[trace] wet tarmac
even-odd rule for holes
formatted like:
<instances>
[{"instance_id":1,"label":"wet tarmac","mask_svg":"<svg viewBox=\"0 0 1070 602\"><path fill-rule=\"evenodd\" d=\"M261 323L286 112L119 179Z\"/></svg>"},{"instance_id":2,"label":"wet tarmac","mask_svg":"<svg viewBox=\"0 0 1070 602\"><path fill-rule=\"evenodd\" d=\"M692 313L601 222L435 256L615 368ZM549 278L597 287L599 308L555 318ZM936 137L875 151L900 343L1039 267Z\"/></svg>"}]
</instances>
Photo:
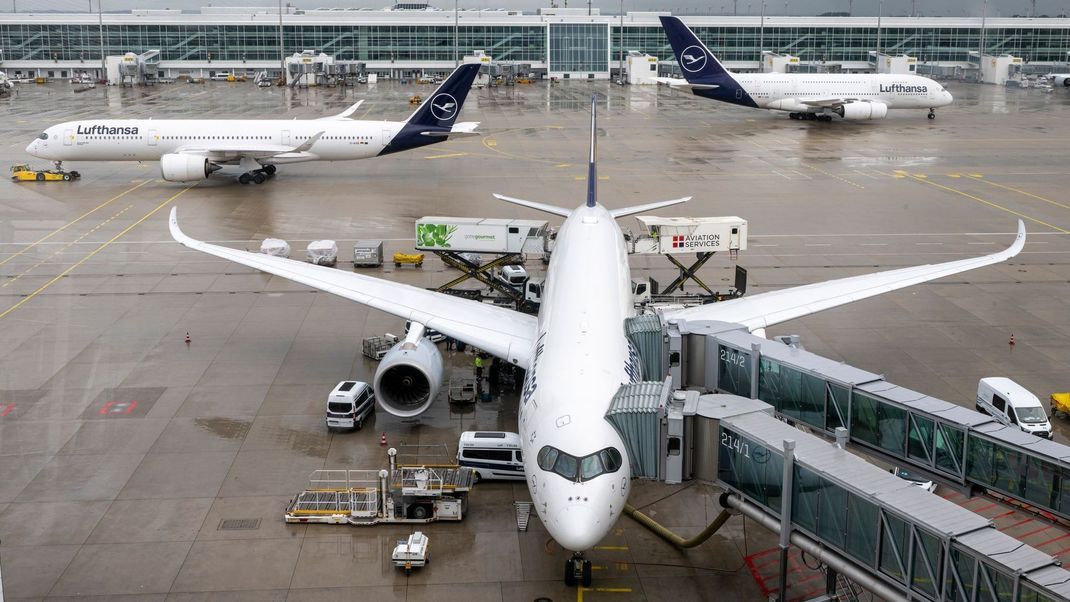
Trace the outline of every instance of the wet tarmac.
<instances>
[{"instance_id":1,"label":"wet tarmac","mask_svg":"<svg viewBox=\"0 0 1070 602\"><path fill-rule=\"evenodd\" d=\"M361 355L361 338L405 329L399 319L179 247L167 234L166 214L175 205L189 235L247 249L269 236L289 240L298 259L310 239L338 239L344 271L355 239L385 239L388 253L412 250L413 220L425 215L543 218L540 214L492 200L492 192L567 206L583 202L589 96L600 94L600 196L610 208L690 195L695 199L660 215L737 215L749 220L750 248L739 256L757 292L883 269L980 255L1010 244L1019 218L1031 233L1024 252L1011 261L777 326L769 334L800 334L807 349L885 375L889 381L970 407L981 376L1009 376L1040 396L1070 389L1069 202L1066 131L1070 94L950 84L957 101L929 122L923 111L894 112L883 122L800 123L779 115L721 105L665 90L575 82L472 91L461 119L482 122L483 135L376 160L284 166L266 185L238 186L233 169L193 186L162 182L157 164L69 163L83 178L73 183L0 183L0 558L5 598L268 599L662 600L763 599L753 568L776 537L736 517L709 542L686 553L674 550L627 518L593 552L595 587L587 591L565 588L559 575L565 555L535 520L528 532L517 532L512 501L528 499L523 483L480 483L463 522L428 525L435 561L409 578L389 564L389 548L413 528L286 525L282 510L317 468L377 468L386 464L380 436L397 443L454 445L461 430L516 428L516 396L507 392L466 407L450 407L444 397L419 420L401 420L381 412L359 433L327 433L322 417L326 393L341 379L370 380L376 365ZM220 83L72 92L65 84L23 85L16 97L0 101L0 161L25 162L24 146L44 127L65 120L96 117L315 117L333 114L364 97L360 118L404 119L408 98L431 88L388 83L369 88L290 91ZM719 513L715 486L636 483L630 502L683 535L695 534ZM457 274L430 258L421 269L384 267L380 276L421 286L439 285ZM662 257L635 258L634 275L669 282L676 274ZM718 256L700 274L721 291L731 287L734 262ZM465 376L472 356L447 353L449 375ZM250 519L255 529L223 529L227 519ZM1056 440L1067 443L1070 424L1055 418Z\"/></svg>"}]
</instances>

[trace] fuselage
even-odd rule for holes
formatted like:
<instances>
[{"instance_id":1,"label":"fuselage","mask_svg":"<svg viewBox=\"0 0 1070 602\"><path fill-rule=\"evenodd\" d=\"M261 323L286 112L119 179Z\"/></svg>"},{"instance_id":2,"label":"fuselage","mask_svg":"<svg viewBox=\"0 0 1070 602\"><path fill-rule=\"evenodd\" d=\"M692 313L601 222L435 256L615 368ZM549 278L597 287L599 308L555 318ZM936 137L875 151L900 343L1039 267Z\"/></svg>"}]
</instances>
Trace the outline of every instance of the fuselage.
<instances>
[{"instance_id":1,"label":"fuselage","mask_svg":"<svg viewBox=\"0 0 1070 602\"><path fill-rule=\"evenodd\" d=\"M802 101L849 99L883 103L890 109L928 109L950 105L954 98L938 83L931 79L915 75L875 74L794 74L772 73L732 73L741 90L735 91L720 88L694 91L698 95L752 107L795 112L821 112L826 109L820 105L808 104Z\"/></svg>"},{"instance_id":2,"label":"fuselage","mask_svg":"<svg viewBox=\"0 0 1070 602\"><path fill-rule=\"evenodd\" d=\"M565 548L576 552L589 549L602 539L619 518L630 488L630 465L623 441L604 416L620 385L640 380L639 360L624 334L624 320L634 314L630 288L630 275L623 235L615 220L603 206L579 207L570 214L559 231L547 273L538 321L538 334L520 400L519 423L526 479L537 513L553 538Z\"/></svg>"},{"instance_id":3,"label":"fuselage","mask_svg":"<svg viewBox=\"0 0 1070 602\"><path fill-rule=\"evenodd\" d=\"M272 146L296 148L321 132L320 138L307 150L264 159L263 163L279 164L318 160L336 161L368 158L380 154L405 124L401 122L323 119L319 120L95 120L66 122L48 128L26 148L27 152L37 157L59 161L157 161L165 154L203 151L219 155L218 149L240 149L244 147Z\"/></svg>"}]
</instances>

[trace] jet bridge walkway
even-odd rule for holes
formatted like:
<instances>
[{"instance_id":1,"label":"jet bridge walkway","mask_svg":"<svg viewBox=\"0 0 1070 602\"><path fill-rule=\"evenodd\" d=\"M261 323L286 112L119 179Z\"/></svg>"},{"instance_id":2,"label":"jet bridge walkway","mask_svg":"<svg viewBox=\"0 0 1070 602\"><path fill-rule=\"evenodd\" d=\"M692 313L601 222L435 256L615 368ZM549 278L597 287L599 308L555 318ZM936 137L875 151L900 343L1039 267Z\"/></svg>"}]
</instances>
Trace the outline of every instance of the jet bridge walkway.
<instances>
[{"instance_id":1,"label":"jet bridge walkway","mask_svg":"<svg viewBox=\"0 0 1070 602\"><path fill-rule=\"evenodd\" d=\"M646 374L670 374L678 386L727 393L768 402L781 417L832 437L839 426L847 429L850 442L913 471L929 474L964 491L981 490L992 492L1064 520L1070 520L1070 447L1005 426L979 412L890 383L882 376L751 334L739 325L717 322L673 322L663 326L656 315L634 317L625 330L640 352Z\"/></svg>"},{"instance_id":2,"label":"jet bridge walkway","mask_svg":"<svg viewBox=\"0 0 1070 602\"><path fill-rule=\"evenodd\" d=\"M1070 573L1060 567L1056 559L997 530L991 521L874 466L843 448L844 431L838 444L799 430L774 416L773 407L761 401L727 394L700 395L694 391L671 393L671 381L642 382L620 388L606 417L625 438L636 476L672 481L680 476L715 482L726 490L721 505L739 511L770 530L781 531L784 557L790 542L834 572L885 600L1016 602L1051 602L1070 599Z\"/></svg>"}]
</instances>

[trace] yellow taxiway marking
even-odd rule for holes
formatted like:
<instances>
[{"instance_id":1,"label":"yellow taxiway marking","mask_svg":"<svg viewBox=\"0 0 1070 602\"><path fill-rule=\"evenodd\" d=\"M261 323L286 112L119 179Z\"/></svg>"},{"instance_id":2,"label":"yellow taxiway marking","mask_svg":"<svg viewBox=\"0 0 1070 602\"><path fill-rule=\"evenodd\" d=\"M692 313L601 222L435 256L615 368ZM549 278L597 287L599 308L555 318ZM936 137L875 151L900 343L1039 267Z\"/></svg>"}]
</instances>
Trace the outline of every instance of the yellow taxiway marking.
<instances>
[{"instance_id":1,"label":"yellow taxiway marking","mask_svg":"<svg viewBox=\"0 0 1070 602\"><path fill-rule=\"evenodd\" d=\"M595 592L618 593L632 593L632 588L615 588L597 587L593 588L579 587L577 590L577 602L583 602L583 592Z\"/></svg>"},{"instance_id":2,"label":"yellow taxiway marking","mask_svg":"<svg viewBox=\"0 0 1070 602\"><path fill-rule=\"evenodd\" d=\"M145 180L104 202L57 229L44 236L15 253L0 262L0 265L4 265L11 260L23 254L34 247L82 220L84 218L142 186L153 180Z\"/></svg>"},{"instance_id":3,"label":"yellow taxiway marking","mask_svg":"<svg viewBox=\"0 0 1070 602\"><path fill-rule=\"evenodd\" d=\"M109 218L83 234L76 239L68 243L50 255L31 266L2 284L0 288L4 288L12 284L24 276L53 258L63 253L72 246L80 242L84 239L123 214L133 207L133 205L129 205L124 208Z\"/></svg>"},{"instance_id":4,"label":"yellow taxiway marking","mask_svg":"<svg viewBox=\"0 0 1070 602\"><path fill-rule=\"evenodd\" d=\"M619 551L629 550L629 547L627 546L596 546L592 549L600 550Z\"/></svg>"},{"instance_id":5,"label":"yellow taxiway marking","mask_svg":"<svg viewBox=\"0 0 1070 602\"><path fill-rule=\"evenodd\" d=\"M852 181L846 179L821 169L805 163L800 164L807 168L833 178L840 181L861 189L865 189L865 187Z\"/></svg>"},{"instance_id":6,"label":"yellow taxiway marking","mask_svg":"<svg viewBox=\"0 0 1070 602\"><path fill-rule=\"evenodd\" d=\"M442 154L438 155L426 156L425 159L435 159L450 158L464 156L470 154L466 152L457 152L455 153Z\"/></svg>"},{"instance_id":7,"label":"yellow taxiway marking","mask_svg":"<svg viewBox=\"0 0 1070 602\"><path fill-rule=\"evenodd\" d=\"M954 188L936 183L932 181L911 175L911 178L918 182L925 183L956 194L960 195L989 206L1006 212L1024 219L1053 229L1063 233L1070 234L1070 231L1014 210Z\"/></svg>"},{"instance_id":8,"label":"yellow taxiway marking","mask_svg":"<svg viewBox=\"0 0 1070 602\"><path fill-rule=\"evenodd\" d=\"M99 246L77 262L52 279L0 314L0 320L36 296L86 262L114 242L119 239L170 203L198 184L194 183L168 198L138 220Z\"/></svg>"},{"instance_id":9,"label":"yellow taxiway marking","mask_svg":"<svg viewBox=\"0 0 1070 602\"><path fill-rule=\"evenodd\" d=\"M989 180L982 179L978 176L976 177L971 174L971 178L985 183L989 185L993 186L1014 192L1042 201L1064 208L1070 209L1070 206L1035 194L1016 188L996 183Z\"/></svg>"},{"instance_id":10,"label":"yellow taxiway marking","mask_svg":"<svg viewBox=\"0 0 1070 602\"><path fill-rule=\"evenodd\" d=\"M484 145L488 147L488 148L492 148L497 146L497 142L495 139L489 138L485 138L484 141Z\"/></svg>"},{"instance_id":11,"label":"yellow taxiway marking","mask_svg":"<svg viewBox=\"0 0 1070 602\"><path fill-rule=\"evenodd\" d=\"M561 163L556 165L553 167L560 168L564 168L571 167L571 164L569 163Z\"/></svg>"}]
</instances>

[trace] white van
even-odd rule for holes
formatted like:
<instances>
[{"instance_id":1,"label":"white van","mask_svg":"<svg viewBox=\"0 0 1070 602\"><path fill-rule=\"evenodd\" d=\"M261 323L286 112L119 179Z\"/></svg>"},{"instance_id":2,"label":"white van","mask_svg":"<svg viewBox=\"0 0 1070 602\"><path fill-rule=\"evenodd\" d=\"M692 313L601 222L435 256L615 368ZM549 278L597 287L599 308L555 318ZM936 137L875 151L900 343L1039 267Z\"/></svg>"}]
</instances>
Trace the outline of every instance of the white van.
<instances>
[{"instance_id":1,"label":"white van","mask_svg":"<svg viewBox=\"0 0 1070 602\"><path fill-rule=\"evenodd\" d=\"M341 429L360 429L363 425L365 419L375 410L375 397L373 389L369 384L358 381L341 381L330 394L327 402L326 421L328 429L336 428Z\"/></svg>"},{"instance_id":2,"label":"white van","mask_svg":"<svg viewBox=\"0 0 1070 602\"><path fill-rule=\"evenodd\" d=\"M1053 438L1053 431L1047 414L1039 399L1025 388L1008 378L1000 377L987 377L979 380L976 402L977 411L990 415L997 421L1003 424L1019 428L1025 432L1049 439Z\"/></svg>"},{"instance_id":3,"label":"white van","mask_svg":"<svg viewBox=\"0 0 1070 602\"><path fill-rule=\"evenodd\" d=\"M495 273L495 277L504 284L517 289L523 289L525 283L528 279L528 274L525 268L520 265L506 265Z\"/></svg>"},{"instance_id":4,"label":"white van","mask_svg":"<svg viewBox=\"0 0 1070 602\"><path fill-rule=\"evenodd\" d=\"M476 480L491 479L525 480L519 434L515 433L496 431L466 431L461 434L458 445L457 461L459 465L474 468L476 475Z\"/></svg>"}]
</instances>

